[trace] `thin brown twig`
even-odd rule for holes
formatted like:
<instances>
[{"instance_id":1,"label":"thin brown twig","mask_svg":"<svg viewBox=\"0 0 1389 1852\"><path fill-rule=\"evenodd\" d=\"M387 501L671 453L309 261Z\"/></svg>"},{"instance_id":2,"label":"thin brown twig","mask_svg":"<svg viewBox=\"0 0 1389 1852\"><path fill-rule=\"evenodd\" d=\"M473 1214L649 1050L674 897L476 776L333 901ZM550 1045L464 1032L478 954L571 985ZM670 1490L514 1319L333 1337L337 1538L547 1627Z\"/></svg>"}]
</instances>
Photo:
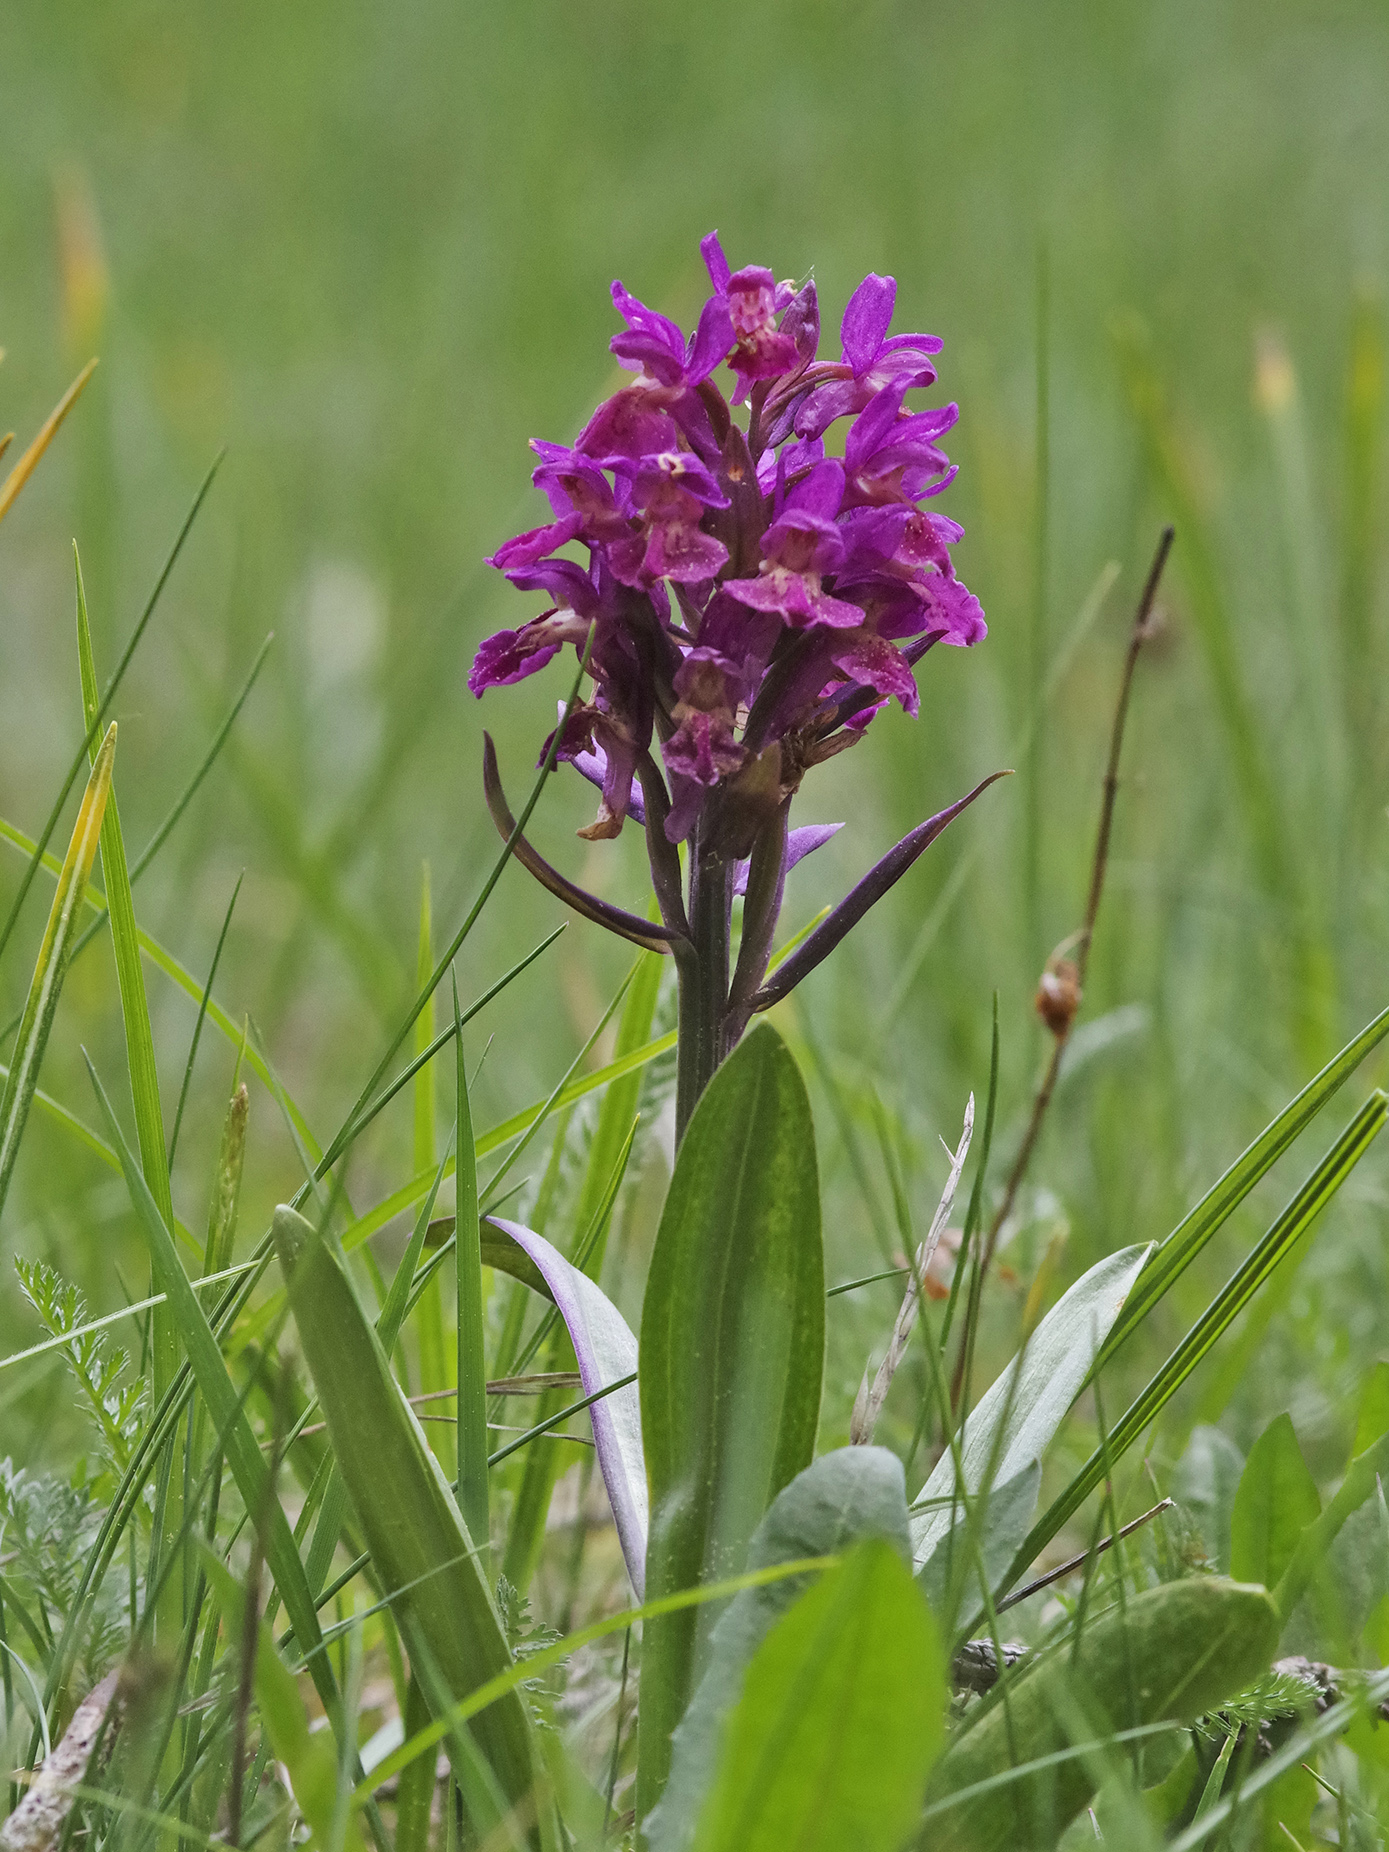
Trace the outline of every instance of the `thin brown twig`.
<instances>
[{"instance_id":1,"label":"thin brown twig","mask_svg":"<svg viewBox=\"0 0 1389 1852\"><path fill-rule=\"evenodd\" d=\"M1135 669L1141 648L1151 634L1150 619L1157 590L1175 535L1170 524L1163 530L1135 612L1111 729L1110 746L1103 787L1103 797L1083 926L1070 942L1075 945L1075 993L1077 1005L1084 981L1107 871L1115 807L1119 785L1119 765ZM1026 1131L986 1237L980 1271L987 1275L1002 1229L1011 1214L1039 1136L1055 1088L1074 1019L1074 1010L1053 1034L1053 1050L1036 1096Z\"/></svg>"},{"instance_id":2,"label":"thin brown twig","mask_svg":"<svg viewBox=\"0 0 1389 1852\"><path fill-rule=\"evenodd\" d=\"M1115 1532L1098 1540L1093 1547L1081 1552L996 1604L996 1611L1001 1612L1018 1604L1082 1568L1094 1557L1099 1555L1172 1506L1174 1502L1171 1498L1166 1498Z\"/></svg>"}]
</instances>

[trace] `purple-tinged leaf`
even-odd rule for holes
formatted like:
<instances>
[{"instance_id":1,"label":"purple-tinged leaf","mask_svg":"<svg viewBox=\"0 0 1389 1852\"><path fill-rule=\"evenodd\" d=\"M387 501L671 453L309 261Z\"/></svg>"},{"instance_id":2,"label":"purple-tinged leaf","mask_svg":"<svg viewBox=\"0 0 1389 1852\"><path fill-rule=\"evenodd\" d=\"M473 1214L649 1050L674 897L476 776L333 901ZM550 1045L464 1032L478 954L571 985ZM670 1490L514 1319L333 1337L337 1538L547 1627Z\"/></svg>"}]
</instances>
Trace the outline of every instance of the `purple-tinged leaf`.
<instances>
[{"instance_id":1,"label":"purple-tinged leaf","mask_svg":"<svg viewBox=\"0 0 1389 1852\"><path fill-rule=\"evenodd\" d=\"M765 1010L781 1000L828 955L951 822L990 785L1010 772L1000 771L989 776L963 798L916 827L882 858L791 956L783 962L753 1000L753 1010Z\"/></svg>"},{"instance_id":2,"label":"purple-tinged leaf","mask_svg":"<svg viewBox=\"0 0 1389 1852\"><path fill-rule=\"evenodd\" d=\"M488 1217L489 1224L511 1238L531 1259L549 1288L572 1341L585 1394L590 1396L637 1371L638 1343L624 1319L600 1288L539 1235L520 1224L497 1217ZM644 1599L648 1506L638 1385L633 1383L591 1404L590 1412L596 1451L633 1589L639 1602Z\"/></svg>"},{"instance_id":3,"label":"purple-tinged leaf","mask_svg":"<svg viewBox=\"0 0 1389 1852\"><path fill-rule=\"evenodd\" d=\"M514 856L544 887L583 916L646 949L667 954L683 938L677 931L656 925L599 899L569 880L544 860L518 831L501 786L494 745L489 735L484 734L484 791L491 816L504 841L511 841Z\"/></svg>"},{"instance_id":4,"label":"purple-tinged leaf","mask_svg":"<svg viewBox=\"0 0 1389 1852\"><path fill-rule=\"evenodd\" d=\"M844 827L843 822L825 825L808 825L789 830L782 873L789 872L798 862L825 844ZM735 895L746 895L751 857L740 860L737 864L733 890Z\"/></svg>"}]
</instances>

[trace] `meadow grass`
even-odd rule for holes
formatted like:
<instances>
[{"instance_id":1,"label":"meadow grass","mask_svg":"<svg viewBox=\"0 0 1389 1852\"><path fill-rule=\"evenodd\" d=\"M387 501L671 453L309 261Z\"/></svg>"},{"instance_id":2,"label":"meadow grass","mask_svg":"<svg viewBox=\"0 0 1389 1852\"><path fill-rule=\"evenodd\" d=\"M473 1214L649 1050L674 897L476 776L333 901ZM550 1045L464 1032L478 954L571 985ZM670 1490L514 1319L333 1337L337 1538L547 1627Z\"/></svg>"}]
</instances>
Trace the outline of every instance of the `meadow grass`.
<instances>
[{"instance_id":1,"label":"meadow grass","mask_svg":"<svg viewBox=\"0 0 1389 1852\"><path fill-rule=\"evenodd\" d=\"M165 1188L187 1264L197 1270L233 1085L250 1082L238 1259L364 1104L453 1020L445 993L402 1031L424 976L468 916L499 849L480 798L484 720L516 787L566 686L555 669L507 704L466 693L472 649L518 610L480 556L536 514L523 440L570 434L601 390L610 275L687 320L702 288L687 253L715 222L730 250L816 280L833 312L864 268L894 271L906 322L945 336L941 393L958 399L960 567L990 617L986 644L926 659L920 721L886 718L815 786L816 816L859 820L791 879L787 930L805 925L903 831L1000 764L1017 767L903 882L854 942L775 1014L812 1090L830 1283L886 1275L829 1301L821 1444L842 1443L866 1356L887 1338L909 1253L941 1190L967 1095L988 1096L995 996L999 1058L989 1208L1022 1138L1050 1045L1031 1002L1046 956L1083 922L1109 730L1133 605L1164 521L1177 538L1135 684L1108 873L1076 1030L992 1280L970 1321L974 1382L992 1381L1035 1311L1110 1252L1163 1237L1308 1079L1389 1002L1389 646L1384 267L1389 26L1378 6L1045 5L809 7L450 8L245 10L215 15L20 3L0 63L1 421L21 449L92 353L102 363L0 533L0 915L70 769L75 782L47 848L61 864L89 763L82 739L154 587L160 595L113 701L119 819L106 824L86 943L69 970L4 1213L0 1351L18 1353L45 1335L7 1257L53 1266L98 1317L152 1296L146 1242L82 1061L88 1051L147 1180L180 1126ZM634 1044L603 1017L631 962L581 919L460 1031L485 1201L517 1189L504 1215L581 1240L614 1183L602 1281L635 1328L670 1158L668 1054L581 1094L583 1079L674 1027L663 993ZM1198 1513L1226 1446L1244 1456L1284 1410L1322 1493L1340 1481L1389 1335L1385 1155L1373 1148L1287 1263L1176 1388L1149 1440L1148 1471ZM1383 1045L1231 1217L1082 1402L1047 1463L1049 1499L1103 1449L1221 1286L1389 1070ZM436 1223L452 1209L453 1059L446 1051L355 1137L334 1208L379 1307L442 1162ZM624 1604L617 1550L575 1522L594 1475L578 1445L540 1439L495 1474L494 1508L530 1514L507 1559L546 1625L572 1626ZM26 1474L87 1472L95 1503L60 1520L90 1530L135 1441L129 1408L103 1422L51 1349L0 1373L1 1453ZM566 911L508 867L455 963L464 1011L561 925ZM440 1397L458 1382L451 1232L425 1222L411 1267L443 1252L391 1351L411 1394ZM645 908L640 850L572 840L588 793L552 779L528 829L542 852L618 905ZM307 1418L272 1366L284 1301L271 1279L234 1327L230 1376L262 1441ZM494 1379L569 1362L492 1273L485 1319ZM22 1016L54 882L37 872L0 961L0 1027ZM877 1439L919 1464L931 1371L913 1347L885 1406ZM178 1371L172 1325L149 1307L113 1332L158 1401ZM1379 1545L1366 1534L1345 1645L1382 1660ZM313 1434L286 1452L305 1530L332 1505ZM489 1397L488 1418L519 1433L579 1399L571 1383L533 1403ZM401 1677L377 1635L354 1675L346 1626L330 1650L338 1684ZM48 1667L74 1587L55 1583L35 1623ZM176 1476L153 1493L166 1562L184 1519ZM622 1703L612 1641L582 1727ZM343 1571L361 1540L324 1525L315 1569ZM69 540L80 546L90 658L79 663ZM221 448L229 452L167 577L169 552ZM493 1172L538 1102L550 1109L504 1177ZM89 1664L123 1625L109 1584ZM421 1429L452 1476L454 1428ZM1088 1516L1055 1546L1085 1547Z\"/></svg>"}]
</instances>

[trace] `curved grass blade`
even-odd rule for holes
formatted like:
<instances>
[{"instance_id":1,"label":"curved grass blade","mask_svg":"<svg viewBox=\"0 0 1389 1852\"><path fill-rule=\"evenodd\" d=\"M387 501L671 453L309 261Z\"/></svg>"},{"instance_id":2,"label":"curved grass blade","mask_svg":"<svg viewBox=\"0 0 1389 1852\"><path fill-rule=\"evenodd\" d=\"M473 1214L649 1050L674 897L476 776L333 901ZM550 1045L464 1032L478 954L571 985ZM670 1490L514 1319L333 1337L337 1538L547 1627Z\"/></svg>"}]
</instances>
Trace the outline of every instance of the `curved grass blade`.
<instances>
[{"instance_id":1,"label":"curved grass blade","mask_svg":"<svg viewBox=\"0 0 1389 1852\"><path fill-rule=\"evenodd\" d=\"M470 1534L484 1547L490 1539L484 1309L482 1271L484 1256L478 1213L477 1161L466 1070L456 978L452 984L456 1060L455 1225L464 1231L456 1243L456 1437L458 1502Z\"/></svg>"},{"instance_id":2,"label":"curved grass blade","mask_svg":"<svg viewBox=\"0 0 1389 1852\"><path fill-rule=\"evenodd\" d=\"M144 848L130 867L130 879L133 886L149 866L177 824L219 755L268 655L274 636L272 631L266 637L239 692L197 768ZM104 925L104 915L90 922L73 950L76 957L95 937Z\"/></svg>"},{"instance_id":3,"label":"curved grass blade","mask_svg":"<svg viewBox=\"0 0 1389 1852\"><path fill-rule=\"evenodd\" d=\"M168 1168L172 1172L182 1120L212 988L244 877L244 869L237 879L227 906L203 993L186 1063L169 1143ZM242 1057L238 1055L238 1068Z\"/></svg>"},{"instance_id":4,"label":"curved grass blade","mask_svg":"<svg viewBox=\"0 0 1389 1852\"><path fill-rule=\"evenodd\" d=\"M1389 1096L1378 1090L1371 1095L1343 1133L1112 1430L1105 1451L1097 1449L1035 1525L1015 1557L1002 1587L1010 1586L1105 1476L1110 1464L1121 1457L1159 1413L1278 1266L1292 1252L1374 1141L1389 1115Z\"/></svg>"},{"instance_id":5,"label":"curved grass blade","mask_svg":"<svg viewBox=\"0 0 1389 1852\"><path fill-rule=\"evenodd\" d=\"M838 1557L813 1557L752 1570L710 1585L681 1591L598 1620L521 1659L450 1708L447 1718L438 1719L387 1756L373 1771L369 1783L361 1783L353 1795L354 1804L364 1805L376 1788L443 1741L452 1723L469 1721L535 1675L573 1655L583 1647L650 1620L729 1600L743 1591L836 1568Z\"/></svg>"},{"instance_id":6,"label":"curved grass blade","mask_svg":"<svg viewBox=\"0 0 1389 1852\"><path fill-rule=\"evenodd\" d=\"M113 721L97 754L59 877L0 1104L0 1213L4 1204L75 935L84 896L99 843L110 790L117 729Z\"/></svg>"},{"instance_id":7,"label":"curved grass blade","mask_svg":"<svg viewBox=\"0 0 1389 1852\"><path fill-rule=\"evenodd\" d=\"M741 1570L752 1535L774 1497L812 1458L821 1397L825 1309L820 1208L813 1119L801 1074L780 1036L766 1023L753 1030L715 1074L697 1105L682 1143L652 1255L643 1308L640 1347L641 1413L651 1505L645 1588L654 1598ZM693 1692L715 1615L690 1612L652 1622L644 1634L637 1808L643 1817L658 1801L669 1768L670 1738Z\"/></svg>"},{"instance_id":8,"label":"curved grass blade","mask_svg":"<svg viewBox=\"0 0 1389 1852\"><path fill-rule=\"evenodd\" d=\"M198 1006L202 1005L203 985L172 953L143 928L137 928L138 944L143 954ZM243 1029L213 997L208 998L206 1015L231 1046L242 1051ZM277 1097L277 1083L266 1061L253 1045L246 1045L244 1059L271 1095ZM0 818L0 839L25 854L37 851L39 844L5 820ZM307 1149L317 1154L318 1146L301 1111L293 1101L286 1098L285 1103L293 1118L296 1130ZM86 905L104 917L107 912L107 898L99 889L89 884L85 897ZM40 855L40 863L48 872L58 874L57 860L45 851Z\"/></svg>"},{"instance_id":9,"label":"curved grass blade","mask_svg":"<svg viewBox=\"0 0 1389 1852\"><path fill-rule=\"evenodd\" d=\"M101 828L101 850L126 1044L127 1063L142 1171L165 1228L172 1229L174 1218L158 1077L125 848L114 785L108 797ZM74 546L78 650L84 715L89 727L95 722L99 699L80 558ZM156 1400L170 1381L179 1361L178 1333L172 1308L168 1304L153 1309L151 1352L153 1393Z\"/></svg>"}]
</instances>

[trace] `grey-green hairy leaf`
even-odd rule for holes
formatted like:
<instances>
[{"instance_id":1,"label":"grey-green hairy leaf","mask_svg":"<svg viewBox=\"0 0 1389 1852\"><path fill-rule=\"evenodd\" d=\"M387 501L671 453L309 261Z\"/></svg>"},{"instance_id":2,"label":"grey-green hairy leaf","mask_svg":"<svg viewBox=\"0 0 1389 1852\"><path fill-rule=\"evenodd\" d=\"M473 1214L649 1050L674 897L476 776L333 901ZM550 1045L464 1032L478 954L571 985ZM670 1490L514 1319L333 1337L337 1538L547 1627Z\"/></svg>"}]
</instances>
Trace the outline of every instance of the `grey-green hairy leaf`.
<instances>
[{"instance_id":1,"label":"grey-green hairy leaf","mask_svg":"<svg viewBox=\"0 0 1389 1852\"><path fill-rule=\"evenodd\" d=\"M646 1577L647 1600L739 1573L752 1535L775 1495L811 1461L819 1412L824 1354L824 1275L814 1129L804 1083L786 1045L769 1025L755 1028L718 1071L699 1102L681 1146L650 1264L640 1335L641 1416L651 1507ZM716 1614L702 1610L661 1617L644 1633L637 1807L643 1817L659 1797L669 1763L670 1737L698 1680Z\"/></svg>"},{"instance_id":2,"label":"grey-green hairy leaf","mask_svg":"<svg viewBox=\"0 0 1389 1852\"><path fill-rule=\"evenodd\" d=\"M887 1542L867 1540L780 1616L748 1666L742 1697L726 1721L714 1783L700 1816L694 1839L695 1852L866 1852L897 1852L919 1814L927 1776L943 1740L946 1691L942 1653L930 1615L899 1553Z\"/></svg>"},{"instance_id":3,"label":"grey-green hairy leaf","mask_svg":"<svg viewBox=\"0 0 1389 1852\"><path fill-rule=\"evenodd\" d=\"M1039 1324L1020 1354L981 1399L966 1421L960 1449L965 1491L975 1494L991 1475L993 1483L1003 1486L1041 1458L1083 1385L1095 1359L1152 1249L1146 1245L1126 1248L1104 1258L1077 1281ZM939 1500L913 1518L913 1551L918 1570L924 1570L952 1527L951 1497L956 1483L951 1455L946 1452L932 1472L914 1505Z\"/></svg>"},{"instance_id":4,"label":"grey-green hairy leaf","mask_svg":"<svg viewBox=\"0 0 1389 1852\"><path fill-rule=\"evenodd\" d=\"M877 1446L851 1446L821 1456L780 1492L755 1533L748 1551L748 1569L840 1553L869 1537L888 1542L906 1564L911 1560L903 1467L895 1455ZM720 1617L711 1636L709 1665L674 1735L670 1776L661 1801L644 1824L650 1852L684 1852L692 1843L698 1813L714 1771L721 1726L739 1698L748 1663L772 1626L808 1586L809 1577L797 1577L740 1592Z\"/></svg>"},{"instance_id":5,"label":"grey-green hairy leaf","mask_svg":"<svg viewBox=\"0 0 1389 1852\"><path fill-rule=\"evenodd\" d=\"M1077 1638L1069 1635L1045 1653L1029 1659L1020 1675L1002 1683L959 1732L936 1767L929 1791L926 1823L918 1843L923 1852L1008 1852L1008 1848L1049 1846L1095 1791L1095 1759L1078 1755L1009 1781L1007 1773L1070 1748L1070 1716L1091 1721L1097 1734L1167 1721L1188 1723L1266 1671L1275 1648L1279 1621L1267 1591L1214 1576L1195 1576L1147 1590L1091 1619Z\"/></svg>"}]
</instances>

